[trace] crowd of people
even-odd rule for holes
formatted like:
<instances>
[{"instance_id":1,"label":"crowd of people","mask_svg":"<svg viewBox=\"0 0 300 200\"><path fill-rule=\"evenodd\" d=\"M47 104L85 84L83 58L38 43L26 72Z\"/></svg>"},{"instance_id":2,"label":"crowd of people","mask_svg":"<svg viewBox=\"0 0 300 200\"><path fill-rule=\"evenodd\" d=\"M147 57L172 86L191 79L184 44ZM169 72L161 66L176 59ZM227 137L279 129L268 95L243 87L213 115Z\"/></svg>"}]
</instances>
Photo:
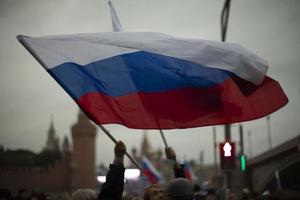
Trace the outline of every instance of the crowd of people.
<instances>
[{"instance_id":1,"label":"crowd of people","mask_svg":"<svg viewBox=\"0 0 300 200\"><path fill-rule=\"evenodd\" d=\"M124 187L124 175L125 171L124 162L124 156L126 152L126 146L122 141L118 141L114 148L114 159L106 176L106 181L101 188L101 189L98 195L93 189L79 189L73 192L69 197L68 193L60 194L47 194L32 192L27 191L29 190L22 189L14 196L12 196L9 190L0 189L0 200L122 200L178 200L199 200L236 199L250 200L251 199L300 199L299 193L294 194L290 192L284 194L280 193L271 195L268 193L260 195L256 194L251 194L249 190L247 189L242 190L240 195L238 196L233 193L229 193L221 198L214 190L203 192L193 185L191 181L185 178L183 166L179 165L176 159L175 151L170 147L166 148L165 151L166 157L172 162L175 178L166 185L156 184L152 184L145 188L143 197L136 197L123 193Z\"/></svg>"},{"instance_id":2,"label":"crowd of people","mask_svg":"<svg viewBox=\"0 0 300 200\"><path fill-rule=\"evenodd\" d=\"M166 149L166 157L172 161L175 175L175 179L173 180L165 187L159 184L154 184L147 187L144 192L144 200L157 200L161 199L175 200L179 199L182 200L193 200L193 187L192 183L188 180L184 178L184 172L182 167L177 163L175 151L170 147ZM97 197L98 200L122 199L123 192L124 186L124 174L125 170L124 163L124 156L126 152L126 148L125 144L121 141L116 143L114 150L114 155L115 155L113 163L111 165L106 177L106 181L103 185Z\"/></svg>"}]
</instances>

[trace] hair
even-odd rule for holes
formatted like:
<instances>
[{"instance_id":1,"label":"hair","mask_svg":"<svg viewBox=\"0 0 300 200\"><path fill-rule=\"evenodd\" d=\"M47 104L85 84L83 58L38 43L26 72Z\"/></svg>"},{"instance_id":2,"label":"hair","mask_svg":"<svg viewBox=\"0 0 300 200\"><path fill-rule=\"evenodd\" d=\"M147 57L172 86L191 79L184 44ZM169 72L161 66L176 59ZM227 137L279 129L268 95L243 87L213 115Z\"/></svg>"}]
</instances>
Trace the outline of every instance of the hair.
<instances>
[{"instance_id":1,"label":"hair","mask_svg":"<svg viewBox=\"0 0 300 200\"><path fill-rule=\"evenodd\" d=\"M146 188L144 192L144 195L143 199L145 200L149 200L150 198L149 194L149 190L152 188L159 188L163 187L159 184L153 184L147 187Z\"/></svg>"},{"instance_id":2,"label":"hair","mask_svg":"<svg viewBox=\"0 0 300 200\"><path fill-rule=\"evenodd\" d=\"M96 194L94 190L90 189L79 189L74 192L73 193L71 199L72 200L95 200L96 198Z\"/></svg>"},{"instance_id":3,"label":"hair","mask_svg":"<svg viewBox=\"0 0 300 200\"><path fill-rule=\"evenodd\" d=\"M192 200L193 198L193 187L192 183L188 180L184 178L176 178L169 183L166 188L167 199L172 200Z\"/></svg>"}]
</instances>

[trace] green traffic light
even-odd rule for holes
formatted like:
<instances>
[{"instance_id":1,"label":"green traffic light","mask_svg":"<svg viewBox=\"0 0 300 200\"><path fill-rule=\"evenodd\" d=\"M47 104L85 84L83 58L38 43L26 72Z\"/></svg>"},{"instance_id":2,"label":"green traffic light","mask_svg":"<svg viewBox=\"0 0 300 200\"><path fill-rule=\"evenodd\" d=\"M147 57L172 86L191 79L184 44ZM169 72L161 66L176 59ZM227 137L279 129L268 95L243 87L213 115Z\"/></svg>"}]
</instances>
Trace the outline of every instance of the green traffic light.
<instances>
[{"instance_id":1,"label":"green traffic light","mask_svg":"<svg viewBox=\"0 0 300 200\"><path fill-rule=\"evenodd\" d=\"M246 156L245 155L241 155L240 159L240 163L241 171L243 171L243 173L246 169Z\"/></svg>"}]
</instances>

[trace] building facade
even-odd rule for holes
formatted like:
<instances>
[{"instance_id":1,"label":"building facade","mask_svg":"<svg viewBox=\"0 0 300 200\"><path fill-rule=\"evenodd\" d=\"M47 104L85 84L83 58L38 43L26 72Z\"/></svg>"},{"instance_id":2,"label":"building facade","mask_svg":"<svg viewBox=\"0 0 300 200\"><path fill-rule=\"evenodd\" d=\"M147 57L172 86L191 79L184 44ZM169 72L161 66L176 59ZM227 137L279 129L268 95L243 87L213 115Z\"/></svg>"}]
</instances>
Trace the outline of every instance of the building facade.
<instances>
[{"instance_id":1,"label":"building facade","mask_svg":"<svg viewBox=\"0 0 300 200\"><path fill-rule=\"evenodd\" d=\"M43 150L48 152L60 150L61 154L60 158L44 166L26 165L28 166L16 165L6 165L2 163L0 167L0 188L6 188L13 192L16 192L21 189L27 189L42 192L58 193L67 192L71 192L80 188L87 188L96 189L95 157L95 148L96 128L86 117L82 112L80 112L77 121L71 128L71 132L73 144L73 149L66 136L63 141L62 150L59 149L59 140L56 135L53 122L51 122L45 147ZM5 153L2 149L2 158L5 157ZM5 159L9 161L10 157Z\"/></svg>"}]
</instances>

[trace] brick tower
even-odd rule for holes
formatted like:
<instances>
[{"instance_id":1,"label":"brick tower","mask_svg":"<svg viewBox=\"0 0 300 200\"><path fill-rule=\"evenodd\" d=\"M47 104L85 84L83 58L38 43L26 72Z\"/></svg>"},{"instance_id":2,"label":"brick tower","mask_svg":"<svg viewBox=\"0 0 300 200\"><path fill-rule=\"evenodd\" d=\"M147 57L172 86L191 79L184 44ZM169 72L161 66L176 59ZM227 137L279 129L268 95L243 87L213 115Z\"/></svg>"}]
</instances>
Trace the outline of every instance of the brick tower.
<instances>
[{"instance_id":1,"label":"brick tower","mask_svg":"<svg viewBox=\"0 0 300 200\"><path fill-rule=\"evenodd\" d=\"M71 167L71 186L72 190L83 188L87 188L96 189L96 183L95 160L95 146L96 128L88 119L83 112L80 111L78 117L78 122L71 127L73 144L73 149Z\"/></svg>"}]
</instances>

